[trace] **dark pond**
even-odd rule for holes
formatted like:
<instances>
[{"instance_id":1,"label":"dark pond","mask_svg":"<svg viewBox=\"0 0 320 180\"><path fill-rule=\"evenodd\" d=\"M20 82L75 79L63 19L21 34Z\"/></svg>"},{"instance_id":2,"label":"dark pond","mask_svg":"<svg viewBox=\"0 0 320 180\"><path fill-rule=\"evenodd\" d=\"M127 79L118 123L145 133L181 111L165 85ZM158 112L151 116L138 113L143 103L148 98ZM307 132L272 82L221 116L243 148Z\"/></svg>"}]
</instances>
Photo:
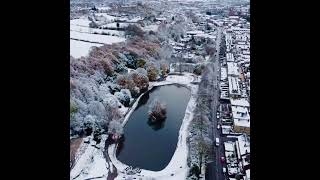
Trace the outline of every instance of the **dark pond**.
<instances>
[{"instance_id":1,"label":"dark pond","mask_svg":"<svg viewBox=\"0 0 320 180\"><path fill-rule=\"evenodd\" d=\"M179 131L185 112L187 104L190 98L190 90L183 86L177 85L166 85L164 86L156 87L141 97L139 104L135 111L131 115L124 129L124 136L123 140L119 145L117 151L117 158L123 163L132 166L154 171L159 171L165 168L170 161L175 151L178 139ZM156 98L167 105L167 118L162 122L154 124L149 121L148 116L149 105Z\"/></svg>"}]
</instances>

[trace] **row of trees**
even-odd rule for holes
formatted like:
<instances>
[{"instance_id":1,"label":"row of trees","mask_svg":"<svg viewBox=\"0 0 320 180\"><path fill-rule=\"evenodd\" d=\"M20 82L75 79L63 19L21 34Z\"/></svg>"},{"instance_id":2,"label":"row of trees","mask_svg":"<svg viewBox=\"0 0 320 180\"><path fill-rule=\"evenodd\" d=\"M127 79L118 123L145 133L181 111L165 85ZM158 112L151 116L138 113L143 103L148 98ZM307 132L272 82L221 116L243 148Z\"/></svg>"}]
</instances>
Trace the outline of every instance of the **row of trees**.
<instances>
[{"instance_id":1,"label":"row of trees","mask_svg":"<svg viewBox=\"0 0 320 180\"><path fill-rule=\"evenodd\" d=\"M212 159L213 149L212 150L213 141L208 137L211 132L212 128L212 124L209 119L210 118L210 114L212 107L211 103L213 99L213 71L210 65L209 65L204 68L201 81L199 84L198 95L196 102L196 107L194 113L194 117L190 126L192 134L188 139L190 151L189 152L189 157L188 157L191 169L190 168L189 177L191 179L198 179L200 174L202 173L202 168L204 164L208 162L208 160Z\"/></svg>"}]
</instances>

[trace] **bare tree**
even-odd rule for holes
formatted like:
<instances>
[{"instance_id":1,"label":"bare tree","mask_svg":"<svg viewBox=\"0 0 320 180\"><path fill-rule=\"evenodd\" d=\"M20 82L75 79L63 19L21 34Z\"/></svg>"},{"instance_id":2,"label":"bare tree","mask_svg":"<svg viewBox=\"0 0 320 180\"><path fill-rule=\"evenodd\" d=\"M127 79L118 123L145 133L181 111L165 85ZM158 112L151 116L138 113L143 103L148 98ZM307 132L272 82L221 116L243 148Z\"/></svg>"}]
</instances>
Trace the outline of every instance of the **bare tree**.
<instances>
[{"instance_id":1,"label":"bare tree","mask_svg":"<svg viewBox=\"0 0 320 180\"><path fill-rule=\"evenodd\" d=\"M165 119L166 115L166 108L165 104L161 103L158 99L155 99L151 104L149 108L149 119L150 117L151 121L155 122L156 121Z\"/></svg>"}]
</instances>

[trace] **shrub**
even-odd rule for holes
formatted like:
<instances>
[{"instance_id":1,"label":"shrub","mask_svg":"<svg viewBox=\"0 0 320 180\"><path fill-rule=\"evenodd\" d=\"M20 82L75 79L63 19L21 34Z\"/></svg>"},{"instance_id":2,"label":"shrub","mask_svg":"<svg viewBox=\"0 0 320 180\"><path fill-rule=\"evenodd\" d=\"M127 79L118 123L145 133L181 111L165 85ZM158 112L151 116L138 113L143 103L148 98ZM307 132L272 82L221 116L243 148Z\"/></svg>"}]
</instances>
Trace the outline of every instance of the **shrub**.
<instances>
[{"instance_id":1,"label":"shrub","mask_svg":"<svg viewBox=\"0 0 320 180\"><path fill-rule=\"evenodd\" d=\"M165 104L161 103L160 102L159 100L155 99L151 104L149 108L149 119L153 122L159 121L160 120L164 120L166 117L166 108Z\"/></svg>"},{"instance_id":2,"label":"shrub","mask_svg":"<svg viewBox=\"0 0 320 180\"><path fill-rule=\"evenodd\" d=\"M126 107L128 107L130 105L131 95L130 91L127 89L123 89L119 92L117 92L114 94L122 104Z\"/></svg>"},{"instance_id":3,"label":"shrub","mask_svg":"<svg viewBox=\"0 0 320 180\"><path fill-rule=\"evenodd\" d=\"M108 130L108 134L111 134L113 137L113 139L118 139L122 136L124 132L123 131L123 127L119 120L113 120L109 123Z\"/></svg>"},{"instance_id":4,"label":"shrub","mask_svg":"<svg viewBox=\"0 0 320 180\"><path fill-rule=\"evenodd\" d=\"M131 74L130 72L130 76L133 81L134 81L136 87L137 86L140 90L144 90L143 91L147 89L149 85L149 81L148 77L144 74L136 72L132 72Z\"/></svg>"},{"instance_id":5,"label":"shrub","mask_svg":"<svg viewBox=\"0 0 320 180\"><path fill-rule=\"evenodd\" d=\"M128 36L137 36L142 37L144 36L144 32L141 28L136 25L134 25L130 24L130 25L126 27L125 31L125 35Z\"/></svg>"},{"instance_id":6,"label":"shrub","mask_svg":"<svg viewBox=\"0 0 320 180\"><path fill-rule=\"evenodd\" d=\"M203 71L205 66L203 65L196 65L194 70L194 74L199 75L201 75Z\"/></svg>"},{"instance_id":7,"label":"shrub","mask_svg":"<svg viewBox=\"0 0 320 180\"><path fill-rule=\"evenodd\" d=\"M136 64L136 67L141 68L143 68L146 63L147 62L143 59L139 59Z\"/></svg>"},{"instance_id":8,"label":"shrub","mask_svg":"<svg viewBox=\"0 0 320 180\"><path fill-rule=\"evenodd\" d=\"M168 64L164 63L163 62L160 66L161 74L164 76L168 74L169 72L169 68Z\"/></svg>"},{"instance_id":9,"label":"shrub","mask_svg":"<svg viewBox=\"0 0 320 180\"><path fill-rule=\"evenodd\" d=\"M153 81L157 80L159 71L158 71L157 67L153 64L149 64L147 67L147 71L149 80L152 81Z\"/></svg>"}]
</instances>

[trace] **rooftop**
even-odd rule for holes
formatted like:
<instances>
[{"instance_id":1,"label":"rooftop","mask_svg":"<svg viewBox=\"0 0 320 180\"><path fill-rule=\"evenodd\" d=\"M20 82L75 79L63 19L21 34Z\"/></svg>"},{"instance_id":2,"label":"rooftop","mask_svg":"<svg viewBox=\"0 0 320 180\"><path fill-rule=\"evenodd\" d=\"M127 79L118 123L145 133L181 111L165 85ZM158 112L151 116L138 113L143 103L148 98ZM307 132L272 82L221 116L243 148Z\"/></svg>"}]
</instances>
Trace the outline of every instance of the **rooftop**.
<instances>
[{"instance_id":1,"label":"rooftop","mask_svg":"<svg viewBox=\"0 0 320 180\"><path fill-rule=\"evenodd\" d=\"M239 76L239 69L237 64L233 62L227 62L228 75Z\"/></svg>"},{"instance_id":2,"label":"rooftop","mask_svg":"<svg viewBox=\"0 0 320 180\"><path fill-rule=\"evenodd\" d=\"M229 142L224 142L225 150L226 151L234 152L235 148L235 143L231 141L227 141Z\"/></svg>"},{"instance_id":3,"label":"rooftop","mask_svg":"<svg viewBox=\"0 0 320 180\"><path fill-rule=\"evenodd\" d=\"M249 123L250 117L248 110L248 108L247 107L235 106L231 106L232 110L232 114L235 121L236 121L237 118L237 121L242 122L243 122L243 120L248 123Z\"/></svg>"},{"instance_id":4,"label":"rooftop","mask_svg":"<svg viewBox=\"0 0 320 180\"><path fill-rule=\"evenodd\" d=\"M239 98L241 99L230 99L231 103L231 105L237 106L248 107L250 106L249 102L244 98Z\"/></svg>"},{"instance_id":5,"label":"rooftop","mask_svg":"<svg viewBox=\"0 0 320 180\"><path fill-rule=\"evenodd\" d=\"M239 78L234 77L230 77L229 75L228 79L229 85L229 92L230 94L239 95L241 94L239 86Z\"/></svg>"},{"instance_id":6,"label":"rooftop","mask_svg":"<svg viewBox=\"0 0 320 180\"><path fill-rule=\"evenodd\" d=\"M241 155L246 155L244 154L250 153L250 140L244 135L240 135L242 136L238 136L239 150Z\"/></svg>"}]
</instances>

